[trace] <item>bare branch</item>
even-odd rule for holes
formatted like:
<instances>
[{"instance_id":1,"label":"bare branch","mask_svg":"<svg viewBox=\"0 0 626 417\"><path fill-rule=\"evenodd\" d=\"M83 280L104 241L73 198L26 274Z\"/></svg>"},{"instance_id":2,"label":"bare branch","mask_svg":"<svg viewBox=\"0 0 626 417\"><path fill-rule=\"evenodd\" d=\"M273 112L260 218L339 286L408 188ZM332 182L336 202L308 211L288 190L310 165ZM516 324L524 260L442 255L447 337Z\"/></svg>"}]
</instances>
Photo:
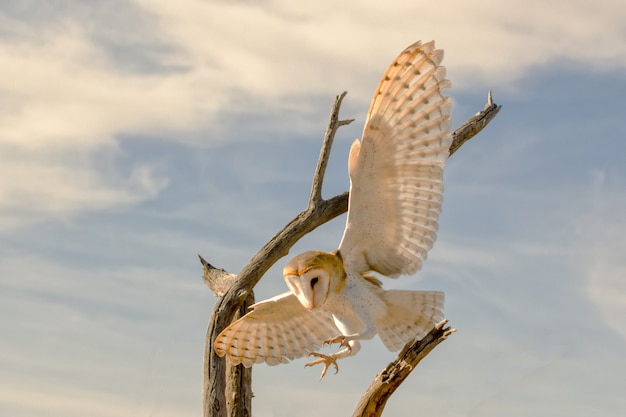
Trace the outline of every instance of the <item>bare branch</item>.
<instances>
[{"instance_id":1,"label":"bare branch","mask_svg":"<svg viewBox=\"0 0 626 417\"><path fill-rule=\"evenodd\" d=\"M253 396L252 389L252 368L246 368L241 364L226 367L226 399L227 413L228 417L251 417L251 405ZM250 293L248 297L244 302L233 319L237 319L246 314L249 308L254 302L254 294Z\"/></svg>"},{"instance_id":2,"label":"bare branch","mask_svg":"<svg viewBox=\"0 0 626 417\"><path fill-rule=\"evenodd\" d=\"M237 276L216 268L200 257L205 273L205 281L215 293L219 292L224 294L214 307L205 339L203 393L204 405L203 409L205 417L226 417L227 411L225 396L227 391L225 374L226 368L225 358L219 358L212 347L218 334L231 323L237 311L248 297L252 294L252 289L269 268L288 253L291 247L303 236L325 223L346 212L348 205L348 192L336 196L328 200L322 200L321 193L323 179L333 140L337 130L341 126L348 124L353 120L339 120L338 116L342 100L346 92L336 97L332 108L322 148L314 176L309 204L308 208L295 217L285 228L278 233L253 257ZM483 110L471 118L453 133L454 140L449 153L454 153L460 146L483 129L501 108L493 103L489 93L489 101ZM227 282L233 282L227 290L223 292Z\"/></svg>"},{"instance_id":3,"label":"bare branch","mask_svg":"<svg viewBox=\"0 0 626 417\"><path fill-rule=\"evenodd\" d=\"M453 142L450 147L450 155L457 151L463 144L481 131L497 114L502 106L494 104L491 91L488 91L488 102L483 109L470 118L452 133Z\"/></svg>"},{"instance_id":4,"label":"bare branch","mask_svg":"<svg viewBox=\"0 0 626 417\"><path fill-rule=\"evenodd\" d=\"M332 145L336 132L339 127L351 123L354 119L339 121L339 112L342 100L346 96L347 92L345 91L336 97L330 113L329 120L315 171L313 178L309 207L311 207L322 202L322 192L323 180L328 162Z\"/></svg>"},{"instance_id":5,"label":"bare branch","mask_svg":"<svg viewBox=\"0 0 626 417\"><path fill-rule=\"evenodd\" d=\"M352 417L373 417L380 416L389 398L425 356L429 354L433 349L456 330L449 327L443 327L447 324L447 320L443 320L434 327L424 338L408 343L399 354L396 359L377 375L362 397Z\"/></svg>"},{"instance_id":6,"label":"bare branch","mask_svg":"<svg viewBox=\"0 0 626 417\"><path fill-rule=\"evenodd\" d=\"M215 267L206 261L202 256L198 255L200 261L203 266L203 278L208 287L212 290L215 295L219 297L223 296L232 285L237 278L237 275Z\"/></svg>"},{"instance_id":7,"label":"bare branch","mask_svg":"<svg viewBox=\"0 0 626 417\"><path fill-rule=\"evenodd\" d=\"M225 394L226 390L225 375L225 360L217 355L212 347L216 338L232 321L236 311L250 294L253 288L267 270L282 257L288 254L290 248L302 237L320 225L339 215L347 210L347 192L345 196L345 203L339 202L337 198L327 201L321 200L321 186L333 139L338 127L349 122L338 120L338 114L345 92L335 100L331 114L324 143L327 150L321 152L315 175L318 179L319 191L312 191L312 199L319 195L319 199L296 217L281 231L270 240L248 263L238 275L238 277L224 295L216 304L213 310L206 336L204 355L205 370L203 382L204 406L204 416L226 417Z\"/></svg>"}]
</instances>

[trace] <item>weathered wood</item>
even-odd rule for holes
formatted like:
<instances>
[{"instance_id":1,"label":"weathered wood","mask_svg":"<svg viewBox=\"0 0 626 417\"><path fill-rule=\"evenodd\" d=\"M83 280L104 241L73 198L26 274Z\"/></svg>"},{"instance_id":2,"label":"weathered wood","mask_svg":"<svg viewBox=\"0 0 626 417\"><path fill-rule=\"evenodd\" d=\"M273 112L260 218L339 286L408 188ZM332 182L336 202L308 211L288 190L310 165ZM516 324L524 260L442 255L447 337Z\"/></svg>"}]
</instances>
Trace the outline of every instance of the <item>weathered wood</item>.
<instances>
[{"instance_id":1,"label":"weathered wood","mask_svg":"<svg viewBox=\"0 0 626 417\"><path fill-rule=\"evenodd\" d=\"M338 128L353 121L351 120L339 120L339 112L342 100L346 96L345 92L335 98L313 180L311 194L307 209L300 213L282 230L273 237L248 263L237 276L214 267L200 257L205 271L204 279L214 292L223 294L214 307L210 320L206 336L204 353L203 406L204 417L226 417L228 412L227 408L242 409L247 407L247 416L251 413L249 406L245 406L246 395L235 395L235 399L243 403L226 406L226 363L224 358L219 358L212 347L217 335L232 322L237 311L251 294L254 287L269 268L280 259L288 254L291 247L301 238L321 225L346 212L348 205L348 191L327 200L322 199L321 192L325 171L334 137ZM450 156L468 140L477 134L495 117L501 106L495 105L489 92L488 102L484 109L468 120L459 128L452 133L453 141L450 150ZM250 382L243 379L238 389L250 392ZM235 386L231 386L229 390L236 390Z\"/></svg>"},{"instance_id":2,"label":"weathered wood","mask_svg":"<svg viewBox=\"0 0 626 417\"><path fill-rule=\"evenodd\" d=\"M213 292L217 296L221 298L232 285L237 278L237 275L215 267L206 261L202 256L198 255L200 261L203 266L203 279L207 285Z\"/></svg>"},{"instance_id":3,"label":"weathered wood","mask_svg":"<svg viewBox=\"0 0 626 417\"><path fill-rule=\"evenodd\" d=\"M485 128L490 121L495 117L501 108L501 106L494 104L491 91L489 91L486 105L482 110L471 117L452 133L453 140L450 149L450 156L463 145L467 141L476 135Z\"/></svg>"},{"instance_id":4,"label":"weathered wood","mask_svg":"<svg viewBox=\"0 0 626 417\"><path fill-rule=\"evenodd\" d=\"M335 135L339 127L349 124L355 120L353 119L339 121L339 110L343 99L348 92L345 91L337 96L331 110L328 123L316 168L314 173L309 202L309 208L311 208L311 204L323 203L322 194L322 187L326 169Z\"/></svg>"},{"instance_id":5,"label":"weathered wood","mask_svg":"<svg viewBox=\"0 0 626 417\"><path fill-rule=\"evenodd\" d=\"M376 376L371 384L361 398L352 417L375 417L381 415L387 401L395 391L402 383L425 356L429 354L436 346L447 338L455 329L448 327L443 327L447 324L447 320L443 320L434 327L424 338L410 342L404 347L395 360Z\"/></svg>"},{"instance_id":6,"label":"weathered wood","mask_svg":"<svg viewBox=\"0 0 626 417\"><path fill-rule=\"evenodd\" d=\"M216 337L231 323L237 310L252 291L252 289L268 269L281 258L288 254L289 250L299 239L319 226L336 217L347 210L347 193L328 200L321 199L321 189L326 163L319 163L314 176L312 190L319 189L320 193L313 191L307 209L302 212L268 242L245 266L231 286L215 305L211 317L205 340L203 390L204 400L203 411L205 417L226 417L226 396L225 359L218 357L213 348ZM326 131L323 148L328 150L321 153L320 158L328 158L330 153L330 145L339 126L350 123L350 120L339 120L338 116L341 102L346 92L336 97L331 112L329 126Z\"/></svg>"},{"instance_id":7,"label":"weathered wood","mask_svg":"<svg viewBox=\"0 0 626 417\"><path fill-rule=\"evenodd\" d=\"M227 413L228 417L251 417L251 406L253 394L252 389L252 368L246 368L242 365L230 366L227 363L226 372L226 392L225 392ZM241 306L234 318L235 320L246 314L250 306L254 304L254 295L252 291L248 297Z\"/></svg>"}]
</instances>

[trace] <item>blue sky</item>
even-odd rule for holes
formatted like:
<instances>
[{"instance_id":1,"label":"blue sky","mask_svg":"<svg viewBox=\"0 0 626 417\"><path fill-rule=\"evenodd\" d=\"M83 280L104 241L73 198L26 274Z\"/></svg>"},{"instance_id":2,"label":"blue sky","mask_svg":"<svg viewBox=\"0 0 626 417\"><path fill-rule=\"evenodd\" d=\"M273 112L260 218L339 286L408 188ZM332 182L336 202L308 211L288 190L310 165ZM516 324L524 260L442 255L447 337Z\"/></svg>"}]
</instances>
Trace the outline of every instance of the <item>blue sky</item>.
<instances>
[{"instance_id":1,"label":"blue sky","mask_svg":"<svg viewBox=\"0 0 626 417\"><path fill-rule=\"evenodd\" d=\"M338 132L323 193L328 198L347 189L346 157L352 140L359 136L371 95L383 71L399 51L416 40L433 40L445 50L455 127L483 106L489 89L503 109L489 127L452 157L446 167L444 205L438 240L419 275L385 283L387 287L446 290L446 315L458 332L429 355L386 406L388 415L407 416L419 413L440 416L616 416L626 412L626 193L626 31L624 2L454 1L421 4L411 1L318 3L307 5L276 1L251 2L138 0L29 2L8 0L0 5L0 384L0 414L13 416L188 416L201 414L202 347L214 297L202 282L197 253L234 273L276 232L304 208L329 109L336 94L348 90L341 116L357 120ZM318 383L318 369L304 369L304 359L276 367L254 367L254 416L350 415L371 378L395 357L377 339L365 344L358 356L340 362L340 372ZM336 249L345 219L341 217L302 239L291 253L312 249ZM256 289L258 300L284 291L280 262L264 278Z\"/></svg>"}]
</instances>

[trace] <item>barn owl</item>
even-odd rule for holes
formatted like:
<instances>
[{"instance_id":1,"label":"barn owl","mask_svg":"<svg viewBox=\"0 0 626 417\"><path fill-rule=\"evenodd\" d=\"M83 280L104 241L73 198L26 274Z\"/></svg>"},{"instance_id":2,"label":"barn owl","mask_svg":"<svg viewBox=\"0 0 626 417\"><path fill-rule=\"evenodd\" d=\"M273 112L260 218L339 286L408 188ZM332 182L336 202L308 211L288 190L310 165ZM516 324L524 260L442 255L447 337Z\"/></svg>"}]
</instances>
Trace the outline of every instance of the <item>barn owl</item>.
<instances>
[{"instance_id":1,"label":"barn owl","mask_svg":"<svg viewBox=\"0 0 626 417\"><path fill-rule=\"evenodd\" d=\"M261 361L273 366L307 355L317 358L305 366L323 365L321 380L331 365L338 371L337 360L356 354L361 349L360 342L378 335L389 350L396 351L413 339L422 337L443 318L444 293L432 291L385 290L373 272L390 277L417 273L435 240L442 200L442 175L451 142L449 133L451 102L441 91L450 86L442 66L443 51L435 49L434 42L422 44L418 41L401 52L384 74L375 92L367 117L361 141L357 138L351 146L348 163L350 187L347 223L338 249L332 252L310 251L298 255L286 264L282 273L290 291L252 305L251 311L221 332L215 340L214 349L219 356L227 356L233 365L241 363L247 368ZM325 354L315 351L325 344L340 344L337 353Z\"/></svg>"}]
</instances>

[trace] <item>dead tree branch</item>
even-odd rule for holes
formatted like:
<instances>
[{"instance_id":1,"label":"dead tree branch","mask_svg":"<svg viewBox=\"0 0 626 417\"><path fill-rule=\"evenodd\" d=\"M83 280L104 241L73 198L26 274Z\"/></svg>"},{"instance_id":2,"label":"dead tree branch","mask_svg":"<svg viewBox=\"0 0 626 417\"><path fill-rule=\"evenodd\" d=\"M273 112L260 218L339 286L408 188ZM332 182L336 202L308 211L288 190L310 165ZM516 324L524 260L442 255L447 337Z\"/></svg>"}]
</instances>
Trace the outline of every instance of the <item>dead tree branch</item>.
<instances>
[{"instance_id":1,"label":"dead tree branch","mask_svg":"<svg viewBox=\"0 0 626 417\"><path fill-rule=\"evenodd\" d=\"M246 368L240 364L236 366L226 367L225 378L226 388L225 397L226 411L228 416L235 417L250 417L250 413L253 394L252 391L252 368ZM236 274L229 273L223 269L216 268L198 255L203 268L203 279L216 296L220 297L224 295L237 278ZM240 306L233 319L235 320L245 315L251 305L254 304L254 294L252 290L242 305ZM213 347L205 343L205 349L204 358L208 357L209 353L205 350Z\"/></svg>"},{"instance_id":2,"label":"dead tree branch","mask_svg":"<svg viewBox=\"0 0 626 417\"><path fill-rule=\"evenodd\" d=\"M288 253L290 248L302 237L320 225L343 213L347 210L347 192L344 196L339 196L327 201L321 199L321 185L323 181L322 177L325 171L326 162L319 162L313 182L313 187L319 187L319 192L313 190L307 209L294 218L284 229L277 234L252 258L239 274L237 279L215 305L207 332L205 344L205 360L203 388L204 400L204 416L223 417L227 416L226 401L226 382L225 373L226 367L225 358L219 358L212 347L217 336L223 330L231 323L237 310L249 295L256 284L267 270L277 261ZM337 97L331 111L329 126L326 133L320 157L328 159L330 151L330 145L339 126L350 123L350 120L342 121L338 118L341 102L346 92ZM345 200L343 204L336 204L340 200Z\"/></svg>"},{"instance_id":3,"label":"dead tree branch","mask_svg":"<svg viewBox=\"0 0 626 417\"><path fill-rule=\"evenodd\" d=\"M343 99L348 92L344 92L336 97L330 115L328 124L313 178L311 193L309 201L309 209L313 209L315 205L323 203L322 194L322 187L325 173L329 158L332 145L336 132L339 127L346 125L354 121L354 119L339 121L339 110Z\"/></svg>"},{"instance_id":4,"label":"dead tree branch","mask_svg":"<svg viewBox=\"0 0 626 417\"><path fill-rule=\"evenodd\" d=\"M398 355L396 359L377 375L360 400L352 417L375 417L381 415L387 401L395 391L425 356L429 354L436 346L447 338L455 330L449 327L445 327L447 320L443 320L434 327L424 338L408 343Z\"/></svg>"},{"instance_id":5,"label":"dead tree branch","mask_svg":"<svg viewBox=\"0 0 626 417\"><path fill-rule=\"evenodd\" d=\"M498 113L501 107L493 102L492 94L489 90L487 103L482 110L471 117L452 133L453 142L450 147L450 156L463 145L467 141L479 133Z\"/></svg>"},{"instance_id":6,"label":"dead tree branch","mask_svg":"<svg viewBox=\"0 0 626 417\"><path fill-rule=\"evenodd\" d=\"M225 358L219 358L212 347L218 334L230 324L241 307L252 295L253 288L269 268L281 258L288 254L291 247L301 238L321 225L346 212L348 205L348 191L327 200L322 199L321 195L323 180L333 140L338 128L354 120L339 120L339 110L346 92L337 96L331 110L328 124L313 180L311 194L307 209L300 213L282 230L275 235L248 263L237 276L212 266L201 258L204 268L204 279L217 296L223 294L214 307L207 331L204 350L203 411L205 417L222 417L249 416L250 408L244 403L227 405L226 397L241 401L247 401L245 395L239 396L231 391L250 390L250 383L240 380L248 387L227 385ZM489 93L489 100L484 109L471 118L453 133L454 141L450 149L450 155L464 143L483 129L501 108L494 104Z\"/></svg>"}]
</instances>

